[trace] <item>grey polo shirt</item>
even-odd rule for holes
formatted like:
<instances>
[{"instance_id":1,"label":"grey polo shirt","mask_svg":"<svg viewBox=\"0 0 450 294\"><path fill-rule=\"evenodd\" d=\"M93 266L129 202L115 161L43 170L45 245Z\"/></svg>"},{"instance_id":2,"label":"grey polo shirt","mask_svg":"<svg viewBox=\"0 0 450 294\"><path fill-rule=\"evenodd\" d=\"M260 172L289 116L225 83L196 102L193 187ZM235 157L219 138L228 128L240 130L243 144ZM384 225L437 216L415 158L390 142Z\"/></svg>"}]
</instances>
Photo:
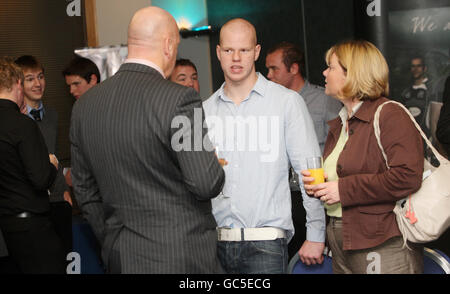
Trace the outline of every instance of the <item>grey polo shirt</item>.
<instances>
[{"instance_id":1,"label":"grey polo shirt","mask_svg":"<svg viewBox=\"0 0 450 294\"><path fill-rule=\"evenodd\" d=\"M303 98L313 121L315 130L321 153L323 153L325 143L329 128L327 122L337 117L343 106L341 102L325 94L325 88L312 84L307 81L305 81L303 88L298 92ZM298 174L293 173L292 168L290 171L292 176L290 179L290 187L291 191L300 191L299 184L300 180Z\"/></svg>"},{"instance_id":2,"label":"grey polo shirt","mask_svg":"<svg viewBox=\"0 0 450 294\"><path fill-rule=\"evenodd\" d=\"M327 122L337 117L340 111L343 106L338 100L331 97L325 94L324 88L310 83L307 81L305 81L305 86L298 92L303 98L306 104L311 116L314 123L314 126L317 137L321 151L323 153L324 146L327 136L329 128Z\"/></svg>"}]
</instances>

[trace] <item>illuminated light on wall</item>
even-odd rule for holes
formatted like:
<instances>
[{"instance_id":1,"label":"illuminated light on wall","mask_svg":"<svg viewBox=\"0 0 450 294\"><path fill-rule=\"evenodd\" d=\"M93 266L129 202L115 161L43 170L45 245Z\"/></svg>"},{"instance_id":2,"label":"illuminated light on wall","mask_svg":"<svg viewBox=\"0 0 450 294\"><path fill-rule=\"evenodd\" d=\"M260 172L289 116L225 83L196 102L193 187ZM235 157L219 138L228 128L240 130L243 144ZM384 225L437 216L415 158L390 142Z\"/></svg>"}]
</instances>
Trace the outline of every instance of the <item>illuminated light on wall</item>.
<instances>
[{"instance_id":1,"label":"illuminated light on wall","mask_svg":"<svg viewBox=\"0 0 450 294\"><path fill-rule=\"evenodd\" d=\"M157 6L169 12L174 17L178 24L179 28L190 29L193 27L198 27L203 26L208 24L206 4L206 0L151 0L152 5Z\"/></svg>"},{"instance_id":2,"label":"illuminated light on wall","mask_svg":"<svg viewBox=\"0 0 450 294\"><path fill-rule=\"evenodd\" d=\"M207 25L209 26L204 26L193 28L190 30L198 32L207 30L211 30L211 26Z\"/></svg>"},{"instance_id":3,"label":"illuminated light on wall","mask_svg":"<svg viewBox=\"0 0 450 294\"><path fill-rule=\"evenodd\" d=\"M180 30L186 29L187 30L191 29L192 28L192 24L189 21L189 20L183 17L181 17L178 21L177 19L177 24Z\"/></svg>"},{"instance_id":4,"label":"illuminated light on wall","mask_svg":"<svg viewBox=\"0 0 450 294\"><path fill-rule=\"evenodd\" d=\"M194 27L196 28L186 29L180 29L180 33L183 38L185 38L195 36L207 35L214 32L211 26L207 25L209 26Z\"/></svg>"}]
</instances>

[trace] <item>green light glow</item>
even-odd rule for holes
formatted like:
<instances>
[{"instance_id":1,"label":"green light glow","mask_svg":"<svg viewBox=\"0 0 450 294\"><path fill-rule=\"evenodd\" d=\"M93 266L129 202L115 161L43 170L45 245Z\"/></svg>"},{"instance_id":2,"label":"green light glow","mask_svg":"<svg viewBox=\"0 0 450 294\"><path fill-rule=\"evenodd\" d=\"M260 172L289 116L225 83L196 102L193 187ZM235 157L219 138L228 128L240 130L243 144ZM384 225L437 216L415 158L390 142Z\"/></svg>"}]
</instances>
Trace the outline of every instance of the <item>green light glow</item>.
<instances>
[{"instance_id":1,"label":"green light glow","mask_svg":"<svg viewBox=\"0 0 450 294\"><path fill-rule=\"evenodd\" d=\"M183 28L190 29L196 27L207 25L206 0L152 0L152 5L157 6L166 10L171 13L176 20L180 29Z\"/></svg>"}]
</instances>

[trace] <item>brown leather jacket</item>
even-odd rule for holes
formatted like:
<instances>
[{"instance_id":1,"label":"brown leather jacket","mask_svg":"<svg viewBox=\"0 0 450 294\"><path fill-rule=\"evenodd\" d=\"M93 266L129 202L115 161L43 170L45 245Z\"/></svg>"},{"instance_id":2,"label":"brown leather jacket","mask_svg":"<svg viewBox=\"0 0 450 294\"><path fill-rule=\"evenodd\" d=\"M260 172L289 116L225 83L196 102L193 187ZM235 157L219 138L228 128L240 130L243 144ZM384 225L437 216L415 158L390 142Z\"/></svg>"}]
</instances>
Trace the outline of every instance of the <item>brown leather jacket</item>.
<instances>
[{"instance_id":1,"label":"brown leather jacket","mask_svg":"<svg viewBox=\"0 0 450 294\"><path fill-rule=\"evenodd\" d=\"M381 142L386 153L390 169L388 170L374 134L373 119L377 107L389 99L379 98L375 100L366 100L355 114L349 121L349 138L340 155L337 164L337 173L339 177L339 192L342 206L343 236L343 250L350 250L372 248L395 236L401 235L393 211L396 201L405 197L418 190L421 184L423 171L423 145L421 136L403 109L391 103L384 106L380 115ZM340 117L328 122L330 128L324 150L324 159L330 154L337 142L342 127Z\"/></svg>"}]
</instances>

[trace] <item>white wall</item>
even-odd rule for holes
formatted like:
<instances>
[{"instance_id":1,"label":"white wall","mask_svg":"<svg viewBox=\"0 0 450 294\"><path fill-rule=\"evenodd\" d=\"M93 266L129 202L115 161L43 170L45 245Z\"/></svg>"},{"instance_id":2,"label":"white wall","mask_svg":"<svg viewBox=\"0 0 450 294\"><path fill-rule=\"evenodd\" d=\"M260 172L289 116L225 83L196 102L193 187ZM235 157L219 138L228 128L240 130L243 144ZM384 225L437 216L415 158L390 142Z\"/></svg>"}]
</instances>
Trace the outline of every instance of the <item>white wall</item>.
<instances>
[{"instance_id":1,"label":"white wall","mask_svg":"<svg viewBox=\"0 0 450 294\"><path fill-rule=\"evenodd\" d=\"M127 44L127 35L128 25L135 12L141 8L151 5L151 0L96 0L96 15L98 39L98 46L102 46Z\"/></svg>"}]
</instances>

